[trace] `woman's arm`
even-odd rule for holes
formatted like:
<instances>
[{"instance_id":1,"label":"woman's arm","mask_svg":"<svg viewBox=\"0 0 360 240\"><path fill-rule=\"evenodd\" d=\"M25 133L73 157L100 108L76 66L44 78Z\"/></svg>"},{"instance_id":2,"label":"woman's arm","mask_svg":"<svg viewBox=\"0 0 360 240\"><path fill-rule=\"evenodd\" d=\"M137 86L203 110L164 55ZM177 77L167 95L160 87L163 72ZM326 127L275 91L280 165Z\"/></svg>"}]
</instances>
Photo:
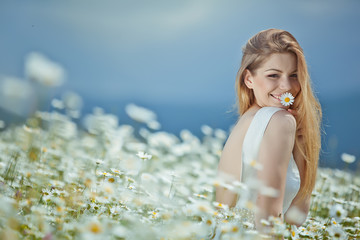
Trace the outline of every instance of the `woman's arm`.
<instances>
[{"instance_id":1,"label":"woman's arm","mask_svg":"<svg viewBox=\"0 0 360 240\"><path fill-rule=\"evenodd\" d=\"M304 198L300 198L300 196L296 195L290 206L288 211L285 215L285 221L290 224L292 224L298 226L298 227L302 225L306 219L307 216L310 209L311 197L311 195L305 196ZM302 184L305 177L305 160L299 149L295 146L293 151L293 155L298 167L300 175L301 183ZM301 131L298 130L297 136L297 140L300 145L304 143L303 142ZM298 216L294 216L293 214L288 214L288 212L292 210L293 208L297 208L294 212Z\"/></svg>"},{"instance_id":2,"label":"woman's arm","mask_svg":"<svg viewBox=\"0 0 360 240\"><path fill-rule=\"evenodd\" d=\"M262 165L262 169L258 171L257 177L262 182L265 187L269 187L277 190L276 196L270 196L262 192L260 187L257 196L256 204L258 209L255 215L255 222L256 228L260 231L265 231L260 223L261 219L267 219L269 216L282 217L283 202L285 191L287 169L294 145L296 130L296 122L294 116L285 111L279 111L274 114L269 123L263 137L259 152L258 161Z\"/></svg>"}]
</instances>

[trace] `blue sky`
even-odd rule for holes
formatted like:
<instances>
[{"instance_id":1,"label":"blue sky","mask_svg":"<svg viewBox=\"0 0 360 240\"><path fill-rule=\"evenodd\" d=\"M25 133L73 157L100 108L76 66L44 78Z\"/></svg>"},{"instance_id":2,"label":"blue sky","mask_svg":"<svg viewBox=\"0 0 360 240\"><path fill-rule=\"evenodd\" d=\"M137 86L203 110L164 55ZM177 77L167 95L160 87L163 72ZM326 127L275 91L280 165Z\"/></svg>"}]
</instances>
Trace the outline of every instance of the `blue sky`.
<instances>
[{"instance_id":1,"label":"blue sky","mask_svg":"<svg viewBox=\"0 0 360 240\"><path fill-rule=\"evenodd\" d=\"M290 31L298 40L303 47L317 94L320 100L336 102L347 97L360 95L360 60L358 56L360 52L360 33L358 26L360 19L360 1L353 0L335 1L331 0L305 1L286 0L282 1L238 1L234 0L222 1L207 0L197 1L6 1L0 1L0 74L20 77L24 76L24 58L29 52L36 51L63 65L67 72L66 82L60 90L68 89L76 92L83 96L85 101L100 103L110 102L120 107L127 103L132 102L161 111L161 105L183 106L182 109L217 106L217 112L209 119L196 118L218 124L235 101L234 81L241 59L241 48L250 37L261 30L269 28L280 28ZM164 127L186 128L190 121L166 126L167 122L176 122L164 113L159 113L160 122L164 121ZM347 106L343 106L343 114L352 114L354 110ZM330 115L336 115L336 110L329 106L325 106ZM328 125L334 126L331 119L326 119ZM355 133L346 133L353 138ZM356 124L355 118L350 124Z\"/></svg>"},{"instance_id":2,"label":"blue sky","mask_svg":"<svg viewBox=\"0 0 360 240\"><path fill-rule=\"evenodd\" d=\"M0 5L0 29L2 38L0 62L1 74L23 75L23 59L28 52L39 51L64 65L68 73L68 80L65 86L83 94L91 94L95 91L106 93L107 97L140 98L160 103L164 98L169 101L201 101L208 102L208 97L226 99L233 91L233 82L241 57L241 47L247 39L260 30L272 27L285 29L293 33L304 48L316 89L321 97L330 97L335 93L341 95L360 90L360 82L353 78L359 75L360 61L356 53L359 53L360 32L356 26L360 19L359 11L360 1L262 1L232 1L62 1L3 1ZM181 98L186 93L186 99Z\"/></svg>"}]
</instances>

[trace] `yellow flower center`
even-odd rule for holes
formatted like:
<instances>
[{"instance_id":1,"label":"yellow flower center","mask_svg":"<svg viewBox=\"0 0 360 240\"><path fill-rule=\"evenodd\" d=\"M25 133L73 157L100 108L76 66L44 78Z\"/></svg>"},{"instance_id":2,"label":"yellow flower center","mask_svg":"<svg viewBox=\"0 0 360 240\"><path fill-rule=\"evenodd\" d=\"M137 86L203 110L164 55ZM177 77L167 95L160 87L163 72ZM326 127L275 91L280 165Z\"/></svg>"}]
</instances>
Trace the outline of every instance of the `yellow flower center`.
<instances>
[{"instance_id":1,"label":"yellow flower center","mask_svg":"<svg viewBox=\"0 0 360 240\"><path fill-rule=\"evenodd\" d=\"M337 217L341 217L341 213L338 209L338 211L336 211L336 215Z\"/></svg>"},{"instance_id":2,"label":"yellow flower center","mask_svg":"<svg viewBox=\"0 0 360 240\"><path fill-rule=\"evenodd\" d=\"M250 209L253 209L254 208L254 204L250 201L246 202L246 207Z\"/></svg>"},{"instance_id":3,"label":"yellow flower center","mask_svg":"<svg viewBox=\"0 0 360 240\"><path fill-rule=\"evenodd\" d=\"M102 232L101 226L99 224L95 223L91 223L90 226L90 231L95 234L97 234L101 232Z\"/></svg>"},{"instance_id":4,"label":"yellow flower center","mask_svg":"<svg viewBox=\"0 0 360 240\"><path fill-rule=\"evenodd\" d=\"M200 205L198 208L200 211L205 212L207 211L207 208L204 206Z\"/></svg>"},{"instance_id":5,"label":"yellow flower center","mask_svg":"<svg viewBox=\"0 0 360 240\"><path fill-rule=\"evenodd\" d=\"M113 189L111 187L107 186L106 186L104 190L106 190L104 191L110 194L114 193L113 192Z\"/></svg>"},{"instance_id":6,"label":"yellow flower center","mask_svg":"<svg viewBox=\"0 0 360 240\"><path fill-rule=\"evenodd\" d=\"M253 160L250 162L250 166L255 167L256 166L256 162L257 161Z\"/></svg>"},{"instance_id":7,"label":"yellow flower center","mask_svg":"<svg viewBox=\"0 0 360 240\"><path fill-rule=\"evenodd\" d=\"M290 98L288 97L287 97L283 100L286 102L290 102Z\"/></svg>"},{"instance_id":8,"label":"yellow flower center","mask_svg":"<svg viewBox=\"0 0 360 240\"><path fill-rule=\"evenodd\" d=\"M220 186L220 183L216 181L212 184L216 187Z\"/></svg>"}]
</instances>

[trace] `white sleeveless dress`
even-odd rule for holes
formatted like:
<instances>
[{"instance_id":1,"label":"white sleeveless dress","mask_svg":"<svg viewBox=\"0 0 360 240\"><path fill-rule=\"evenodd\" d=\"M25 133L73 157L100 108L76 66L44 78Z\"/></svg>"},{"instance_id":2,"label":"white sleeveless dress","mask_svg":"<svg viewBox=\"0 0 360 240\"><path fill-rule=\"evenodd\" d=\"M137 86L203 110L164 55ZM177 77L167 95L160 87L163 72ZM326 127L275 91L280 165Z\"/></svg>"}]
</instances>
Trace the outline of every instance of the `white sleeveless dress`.
<instances>
[{"instance_id":1,"label":"white sleeveless dress","mask_svg":"<svg viewBox=\"0 0 360 240\"><path fill-rule=\"evenodd\" d=\"M250 205L245 202L251 202L254 207L255 205L260 182L256 180L257 171L256 164L254 167L254 161L256 162L260 146L264 133L269 122L274 113L284 109L275 107L263 107L258 110L255 115L247 131L243 142L242 151L242 167L241 182L244 183L245 188L241 197L239 195L235 209L238 214L241 221L246 221L255 224L254 211L248 209L244 209L244 205ZM300 177L298 168L294 160L293 155L291 155L287 171L285 192L284 197L282 215L283 217L291 204L291 203L298 192L300 187ZM221 235L221 230L217 228L213 239L220 239Z\"/></svg>"},{"instance_id":2,"label":"white sleeveless dress","mask_svg":"<svg viewBox=\"0 0 360 240\"><path fill-rule=\"evenodd\" d=\"M249 194L249 200L255 204L256 198L257 186L256 179L257 170L254 166L254 160L257 161L260 146L264 133L271 118L276 112L283 109L275 107L263 107L257 111L246 133L243 144L242 151L242 167L241 182L248 186ZM283 209L282 213L284 217L284 215L288 209L291 203L298 192L300 185L300 177L298 168L295 162L292 153L291 158L288 166L286 178L286 184L283 205ZM241 203L238 199L236 207L241 207Z\"/></svg>"}]
</instances>

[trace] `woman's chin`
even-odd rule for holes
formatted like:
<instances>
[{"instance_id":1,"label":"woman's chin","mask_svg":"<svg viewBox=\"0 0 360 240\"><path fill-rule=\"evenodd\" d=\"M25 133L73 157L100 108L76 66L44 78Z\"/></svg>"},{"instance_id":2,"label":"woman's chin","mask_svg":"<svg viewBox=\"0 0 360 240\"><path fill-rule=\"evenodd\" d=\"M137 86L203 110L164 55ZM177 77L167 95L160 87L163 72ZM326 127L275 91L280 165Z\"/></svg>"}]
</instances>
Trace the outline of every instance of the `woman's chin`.
<instances>
[{"instance_id":1,"label":"woman's chin","mask_svg":"<svg viewBox=\"0 0 360 240\"><path fill-rule=\"evenodd\" d=\"M285 106L280 103L276 104L275 103L273 104L269 104L265 107L274 107L281 108L286 110L290 107L289 106Z\"/></svg>"}]
</instances>

